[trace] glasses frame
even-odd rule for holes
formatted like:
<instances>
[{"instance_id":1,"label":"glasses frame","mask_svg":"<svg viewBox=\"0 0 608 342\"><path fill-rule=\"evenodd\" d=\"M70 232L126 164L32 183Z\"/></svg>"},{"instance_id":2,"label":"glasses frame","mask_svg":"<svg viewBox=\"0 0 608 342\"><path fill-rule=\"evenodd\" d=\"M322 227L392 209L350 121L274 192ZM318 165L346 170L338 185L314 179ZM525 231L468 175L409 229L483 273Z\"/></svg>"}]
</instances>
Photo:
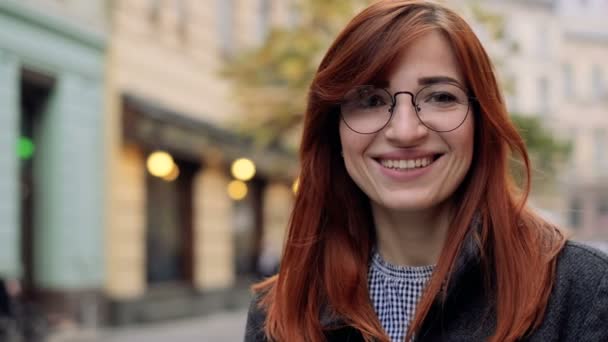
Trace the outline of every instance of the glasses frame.
<instances>
[{"instance_id":1,"label":"glasses frame","mask_svg":"<svg viewBox=\"0 0 608 342\"><path fill-rule=\"evenodd\" d=\"M462 120L455 128L448 130L437 130L430 127L424 123L419 114L420 109L416 102L416 97L424 90L430 87L438 85L436 83L427 85L419 89L415 94L409 91L398 91L392 94L385 88L372 85L363 85L352 88L347 94L353 90L365 87L372 87L383 91L390 97L392 102L389 110L389 117L385 124L375 131L369 132L360 132L352 128L343 116L341 107L344 102L343 100L340 104L340 116L342 120L349 129L356 133L363 134L374 134L379 132L385 128L389 124L392 119L395 108L397 104L397 95L406 94L410 95L410 100L419 121L422 125L431 130L440 133L444 133L453 131L459 128L466 121L471 107L471 103L477 99L469 94L463 87L458 84L452 83L445 83L456 87L463 91L467 96L467 110Z\"/></svg>"}]
</instances>

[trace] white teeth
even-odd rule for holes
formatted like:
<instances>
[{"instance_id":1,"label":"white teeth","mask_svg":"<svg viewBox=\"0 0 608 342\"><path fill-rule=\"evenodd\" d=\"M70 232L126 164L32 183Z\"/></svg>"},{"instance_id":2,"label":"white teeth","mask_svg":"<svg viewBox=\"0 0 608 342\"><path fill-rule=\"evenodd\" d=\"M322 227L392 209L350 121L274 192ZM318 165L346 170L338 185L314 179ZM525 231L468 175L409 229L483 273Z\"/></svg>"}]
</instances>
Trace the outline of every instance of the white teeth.
<instances>
[{"instance_id":1,"label":"white teeth","mask_svg":"<svg viewBox=\"0 0 608 342\"><path fill-rule=\"evenodd\" d=\"M406 160L381 160L381 164L385 167L393 169L412 169L416 168L425 167L432 163L431 157L427 157L423 158Z\"/></svg>"}]
</instances>

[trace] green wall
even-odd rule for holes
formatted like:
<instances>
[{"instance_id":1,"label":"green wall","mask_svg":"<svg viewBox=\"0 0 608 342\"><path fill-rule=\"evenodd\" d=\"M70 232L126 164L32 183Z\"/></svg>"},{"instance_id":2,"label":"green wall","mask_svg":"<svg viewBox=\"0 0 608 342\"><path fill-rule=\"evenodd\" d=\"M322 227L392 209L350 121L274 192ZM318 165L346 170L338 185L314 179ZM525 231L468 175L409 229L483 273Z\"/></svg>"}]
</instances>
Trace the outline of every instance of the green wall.
<instances>
[{"instance_id":1,"label":"green wall","mask_svg":"<svg viewBox=\"0 0 608 342\"><path fill-rule=\"evenodd\" d=\"M36 203L34 217L34 280L40 288L59 290L102 287L103 281L103 228L104 167L103 162L103 81L105 37L48 15L15 1L1 1L0 6L0 111L0 228L0 274L19 274L21 267L19 260L19 226L18 162L15 145L18 131L18 113L19 69L24 68L40 71L53 77L56 81L50 96L50 100L37 129L38 139L34 171Z\"/></svg>"},{"instance_id":2,"label":"green wall","mask_svg":"<svg viewBox=\"0 0 608 342\"><path fill-rule=\"evenodd\" d=\"M15 57L0 50L0 275L18 277L20 273L19 248L19 236L17 228L19 223L19 203L16 199L18 198L18 180L19 164L15 155L18 129L18 62Z\"/></svg>"}]
</instances>

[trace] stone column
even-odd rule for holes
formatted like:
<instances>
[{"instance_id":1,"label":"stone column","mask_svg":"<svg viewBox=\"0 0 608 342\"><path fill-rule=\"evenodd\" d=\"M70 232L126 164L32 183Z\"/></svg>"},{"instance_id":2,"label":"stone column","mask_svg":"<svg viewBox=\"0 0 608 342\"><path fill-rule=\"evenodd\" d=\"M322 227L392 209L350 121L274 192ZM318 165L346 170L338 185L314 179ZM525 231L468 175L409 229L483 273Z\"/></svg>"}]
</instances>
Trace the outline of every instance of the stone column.
<instances>
[{"instance_id":1,"label":"stone column","mask_svg":"<svg viewBox=\"0 0 608 342\"><path fill-rule=\"evenodd\" d=\"M108 222L106 230L106 268L107 272L106 283L106 290L111 299L127 301L136 299L144 295L146 288L146 216L145 161L142 152L134 146L124 146L117 149L116 154L109 159L112 176L110 195L108 215ZM119 137L113 137L118 140L113 143L119 143Z\"/></svg>"},{"instance_id":2,"label":"stone column","mask_svg":"<svg viewBox=\"0 0 608 342\"><path fill-rule=\"evenodd\" d=\"M230 287L234 284L235 278L232 225L232 203L227 194L227 186L229 179L221 170L208 168L199 173L195 179L194 184L194 245L195 251L194 256L195 260L194 281L197 288L201 290L210 290Z\"/></svg>"},{"instance_id":3,"label":"stone column","mask_svg":"<svg viewBox=\"0 0 608 342\"><path fill-rule=\"evenodd\" d=\"M19 84L18 61L16 57L0 49L0 168L1 172L0 181L0 277L18 277L22 271L20 259L19 216L20 205L19 182L19 161L16 153L19 130Z\"/></svg>"},{"instance_id":4,"label":"stone column","mask_svg":"<svg viewBox=\"0 0 608 342\"><path fill-rule=\"evenodd\" d=\"M66 73L59 76L57 83L52 91L46 110L42 114L34 135L39 138L37 157L34 161L34 172L36 204L34 208L34 282L38 288L49 291L66 291L80 289L97 289L102 287L104 274L103 269L103 148L102 101L101 80L86 79L77 74Z\"/></svg>"}]
</instances>

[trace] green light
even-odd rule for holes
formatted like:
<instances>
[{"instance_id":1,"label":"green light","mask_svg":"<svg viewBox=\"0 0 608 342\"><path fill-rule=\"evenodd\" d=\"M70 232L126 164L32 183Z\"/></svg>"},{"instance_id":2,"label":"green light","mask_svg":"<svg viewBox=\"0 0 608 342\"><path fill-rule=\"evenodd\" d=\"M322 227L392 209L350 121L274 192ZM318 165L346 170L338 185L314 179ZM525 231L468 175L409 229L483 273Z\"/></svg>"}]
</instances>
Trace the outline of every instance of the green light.
<instances>
[{"instance_id":1,"label":"green light","mask_svg":"<svg viewBox=\"0 0 608 342\"><path fill-rule=\"evenodd\" d=\"M25 159L26 160L31 158L34 152L35 148L33 141L30 138L26 137L20 137L18 141L18 155L21 159Z\"/></svg>"}]
</instances>

